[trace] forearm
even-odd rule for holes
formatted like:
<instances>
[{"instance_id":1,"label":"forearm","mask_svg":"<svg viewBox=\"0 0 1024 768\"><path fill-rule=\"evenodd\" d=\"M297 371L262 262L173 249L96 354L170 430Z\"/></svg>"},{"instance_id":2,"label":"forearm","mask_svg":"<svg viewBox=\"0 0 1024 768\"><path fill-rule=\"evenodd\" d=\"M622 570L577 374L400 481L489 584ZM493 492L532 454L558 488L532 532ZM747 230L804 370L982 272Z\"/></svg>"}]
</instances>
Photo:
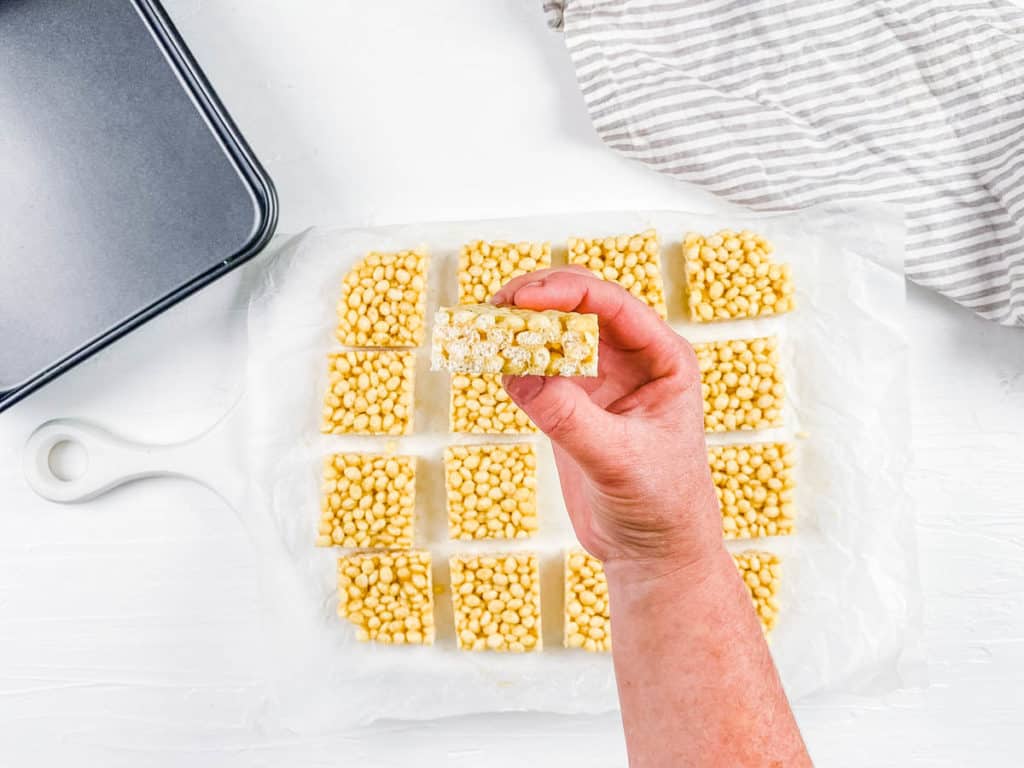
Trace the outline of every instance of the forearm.
<instances>
[{"instance_id":1,"label":"forearm","mask_svg":"<svg viewBox=\"0 0 1024 768\"><path fill-rule=\"evenodd\" d=\"M613 620L613 656L631 766L796 766L811 765L747 593L725 548L702 560L657 574L630 563L609 562L606 567Z\"/></svg>"}]
</instances>

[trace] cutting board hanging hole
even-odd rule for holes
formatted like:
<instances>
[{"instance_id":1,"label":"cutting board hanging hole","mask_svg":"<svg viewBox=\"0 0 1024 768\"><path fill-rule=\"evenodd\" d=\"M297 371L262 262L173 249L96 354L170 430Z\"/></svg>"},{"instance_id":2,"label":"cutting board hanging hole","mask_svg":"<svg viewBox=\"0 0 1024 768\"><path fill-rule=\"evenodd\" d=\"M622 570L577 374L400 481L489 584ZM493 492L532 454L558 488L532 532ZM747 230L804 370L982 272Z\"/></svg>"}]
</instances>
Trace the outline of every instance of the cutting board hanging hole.
<instances>
[{"instance_id":1,"label":"cutting board hanging hole","mask_svg":"<svg viewBox=\"0 0 1024 768\"><path fill-rule=\"evenodd\" d=\"M89 458L88 453L84 445L76 440L63 440L56 443L50 450L48 460L48 468L57 480L64 482L72 482L78 480L87 472Z\"/></svg>"}]
</instances>

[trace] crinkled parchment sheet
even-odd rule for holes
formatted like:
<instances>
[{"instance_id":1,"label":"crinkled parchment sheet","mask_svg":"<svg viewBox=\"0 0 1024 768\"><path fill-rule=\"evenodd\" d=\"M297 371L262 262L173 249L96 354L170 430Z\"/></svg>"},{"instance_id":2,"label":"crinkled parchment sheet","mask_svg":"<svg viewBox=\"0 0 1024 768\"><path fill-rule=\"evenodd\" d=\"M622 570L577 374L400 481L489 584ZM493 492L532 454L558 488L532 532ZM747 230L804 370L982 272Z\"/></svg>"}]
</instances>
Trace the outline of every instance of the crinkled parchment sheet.
<instances>
[{"instance_id":1,"label":"crinkled parchment sheet","mask_svg":"<svg viewBox=\"0 0 1024 768\"><path fill-rule=\"evenodd\" d=\"M268 674L277 682L275 704L284 723L301 732L349 726L380 718L420 719L497 710L536 710L566 713L602 712L617 707L611 658L561 648L561 551L573 541L546 438L531 437L540 447L539 492L541 532L533 541L453 543L447 542L441 452L446 443L487 441L447 434L447 375L429 371L427 344L417 353L415 435L398 439L321 435L318 428L326 378L326 354L334 348L335 300L344 273L365 252L426 245L432 254L427 311L455 300L455 265L459 245L472 239L551 240L558 264L569 235L598 236L656 228L661 235L671 324L691 341L779 333L787 372L787 427L778 430L710 436L712 443L790 438L797 444L797 533L790 537L730 544L771 550L783 557L782 612L770 645L791 698L827 691L887 690L907 682L905 659L920 626L913 514L903 487L909 451L908 358L904 334L903 231L898 210L859 204L766 217L742 211L712 215L677 212L597 212L505 220L416 224L368 229L313 229L287 240L271 259L249 310L248 428L249 492L244 516L260 549L267 603ZM454 551L536 550L541 554L544 652L519 655L456 651L448 591L436 597L437 641L434 647L384 647L356 642L353 627L335 615L335 550L314 547L322 456L340 450L389 450L420 456L417 485L418 544L433 551L435 583L448 585L447 556ZM755 229L775 242L777 260L792 262L799 308L785 317L700 326L683 319L681 238L689 230L708 233L724 227Z\"/></svg>"}]
</instances>

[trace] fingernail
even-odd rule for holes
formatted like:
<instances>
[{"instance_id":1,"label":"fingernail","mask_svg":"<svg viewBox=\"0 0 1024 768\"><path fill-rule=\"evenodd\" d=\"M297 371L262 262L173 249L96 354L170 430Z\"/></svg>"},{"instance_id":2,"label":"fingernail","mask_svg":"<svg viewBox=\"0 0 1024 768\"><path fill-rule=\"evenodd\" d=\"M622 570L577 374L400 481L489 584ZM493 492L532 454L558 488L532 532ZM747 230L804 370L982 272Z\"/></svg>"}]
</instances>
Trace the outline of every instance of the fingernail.
<instances>
[{"instance_id":1,"label":"fingernail","mask_svg":"<svg viewBox=\"0 0 1024 768\"><path fill-rule=\"evenodd\" d=\"M546 380L541 376L528 375L530 376L507 376L503 377L503 386L512 398L521 402L527 402L533 399L541 390L544 386Z\"/></svg>"},{"instance_id":2,"label":"fingernail","mask_svg":"<svg viewBox=\"0 0 1024 768\"><path fill-rule=\"evenodd\" d=\"M500 306L506 302L507 298L506 294L504 290L499 290L489 300L492 305Z\"/></svg>"}]
</instances>

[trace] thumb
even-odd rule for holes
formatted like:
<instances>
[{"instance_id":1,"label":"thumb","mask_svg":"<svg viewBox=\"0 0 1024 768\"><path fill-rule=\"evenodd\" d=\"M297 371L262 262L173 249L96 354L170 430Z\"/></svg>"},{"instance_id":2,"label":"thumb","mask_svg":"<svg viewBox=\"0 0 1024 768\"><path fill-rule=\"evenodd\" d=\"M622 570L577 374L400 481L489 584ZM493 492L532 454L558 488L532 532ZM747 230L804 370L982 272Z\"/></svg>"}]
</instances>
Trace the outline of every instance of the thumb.
<instances>
[{"instance_id":1,"label":"thumb","mask_svg":"<svg viewBox=\"0 0 1024 768\"><path fill-rule=\"evenodd\" d=\"M607 462L609 450L613 451L619 426L617 417L596 405L579 385L567 378L536 376L505 376L502 383L512 399L551 440L565 451L586 471L598 473Z\"/></svg>"}]
</instances>

